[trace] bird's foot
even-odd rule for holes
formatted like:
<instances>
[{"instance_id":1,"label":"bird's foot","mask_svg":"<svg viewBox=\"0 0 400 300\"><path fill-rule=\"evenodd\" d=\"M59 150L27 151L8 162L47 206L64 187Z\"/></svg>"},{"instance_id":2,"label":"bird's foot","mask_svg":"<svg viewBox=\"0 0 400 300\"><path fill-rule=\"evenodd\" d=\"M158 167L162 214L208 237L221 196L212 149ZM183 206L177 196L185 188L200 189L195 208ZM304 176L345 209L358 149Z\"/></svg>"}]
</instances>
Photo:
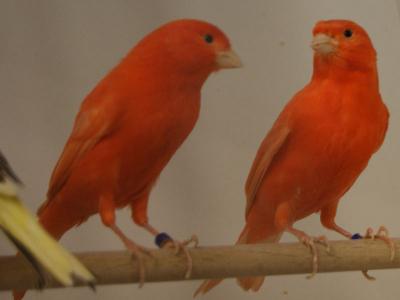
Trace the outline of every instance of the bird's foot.
<instances>
[{"instance_id":1,"label":"bird's foot","mask_svg":"<svg viewBox=\"0 0 400 300\"><path fill-rule=\"evenodd\" d=\"M324 246L327 253L330 253L331 250L330 245L327 238L325 237L327 236L321 235L323 236L314 237L314 242L320 244Z\"/></svg>"},{"instance_id":2,"label":"bird's foot","mask_svg":"<svg viewBox=\"0 0 400 300\"><path fill-rule=\"evenodd\" d=\"M330 254L330 246L326 237L324 236L313 237L311 236L306 235L302 237L300 241L304 244L310 248L311 253L313 257L312 261L313 265L312 273L305 277L308 279L310 279L314 277L318 271L319 259L319 258L315 244L320 244L324 246L325 246L326 252Z\"/></svg>"},{"instance_id":3,"label":"bird's foot","mask_svg":"<svg viewBox=\"0 0 400 300\"><path fill-rule=\"evenodd\" d=\"M375 239L379 239L384 241L388 246L390 250L390 260L393 261L395 257L395 245L393 241L389 236L389 232L387 228L384 226L380 226L378 229L377 233L375 235L373 234L373 230L370 228L367 229L365 236L365 238L369 238L373 240Z\"/></svg>"},{"instance_id":4,"label":"bird's foot","mask_svg":"<svg viewBox=\"0 0 400 300\"><path fill-rule=\"evenodd\" d=\"M310 249L312 256L312 273L306 276L307 279L309 279L313 278L316 274L318 270L318 256L315 244L313 238L309 236L304 236L299 240Z\"/></svg>"},{"instance_id":5,"label":"bird's foot","mask_svg":"<svg viewBox=\"0 0 400 300\"><path fill-rule=\"evenodd\" d=\"M188 249L189 245L192 244L195 249L198 245L199 241L198 242L198 238L196 235L192 235L191 238L185 240L181 242L179 241L173 240L171 244L172 244L175 249L175 254L177 255L181 252L183 252L186 258L187 262L187 269L185 275L185 279L189 279L191 276L192 271L193 267L193 261Z\"/></svg>"},{"instance_id":6,"label":"bird's foot","mask_svg":"<svg viewBox=\"0 0 400 300\"><path fill-rule=\"evenodd\" d=\"M132 255L133 256L137 259L138 263L139 273L139 288L143 287L145 280L145 268L144 264L143 255L145 255L153 257L153 255L150 249L137 244L126 236L119 227L115 224L110 224L110 228L121 240L124 244L128 251L130 251Z\"/></svg>"},{"instance_id":7,"label":"bird's foot","mask_svg":"<svg viewBox=\"0 0 400 300\"><path fill-rule=\"evenodd\" d=\"M161 248L167 247L176 249L175 250L175 254L177 255L181 252L183 252L186 258L187 262L187 269L185 275L185 279L189 279L191 275L193 267L193 261L188 249L189 245L192 244L195 249L198 245L199 241L197 236L193 235L188 239L181 242L173 239L167 234L165 233L161 233L156 236L156 244Z\"/></svg>"},{"instance_id":8,"label":"bird's foot","mask_svg":"<svg viewBox=\"0 0 400 300\"><path fill-rule=\"evenodd\" d=\"M390 260L393 261L395 257L395 245L392 239L389 238L389 233L386 227L382 226L381 225L375 235L372 228L367 228L365 236L362 238L374 240L377 239L383 240L388 246L390 250ZM363 270L362 273L366 279L374 281L376 278L368 274L368 270Z\"/></svg>"},{"instance_id":9,"label":"bird's foot","mask_svg":"<svg viewBox=\"0 0 400 300\"><path fill-rule=\"evenodd\" d=\"M312 255L312 273L305 278L309 279L313 278L316 274L318 270L318 263L319 259L315 243L321 244L325 246L328 253L330 252L330 249L326 236L312 237L308 235L304 232L293 228L289 228L288 231L296 236L299 240L302 243L309 248Z\"/></svg>"},{"instance_id":10,"label":"bird's foot","mask_svg":"<svg viewBox=\"0 0 400 300\"><path fill-rule=\"evenodd\" d=\"M145 280L146 275L143 255L145 255L153 257L153 255L150 249L139 245L132 241L132 240L127 239L122 241L124 242L124 243L127 249L127 250L131 252L132 256L136 258L138 262L139 274L139 288L143 287Z\"/></svg>"}]
</instances>

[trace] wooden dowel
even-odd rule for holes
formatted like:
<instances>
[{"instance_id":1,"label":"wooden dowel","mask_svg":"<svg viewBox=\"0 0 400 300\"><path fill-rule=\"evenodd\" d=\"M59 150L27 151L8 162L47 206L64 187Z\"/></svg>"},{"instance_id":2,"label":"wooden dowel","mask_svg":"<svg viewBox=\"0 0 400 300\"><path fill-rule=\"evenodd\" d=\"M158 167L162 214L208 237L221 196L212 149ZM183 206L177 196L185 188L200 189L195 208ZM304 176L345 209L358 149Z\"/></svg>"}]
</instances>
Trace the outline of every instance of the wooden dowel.
<instances>
[{"instance_id":1,"label":"wooden dowel","mask_svg":"<svg viewBox=\"0 0 400 300\"><path fill-rule=\"evenodd\" d=\"M311 255L309 249L300 243L281 243L279 244L263 244L228 246L212 247L201 247L190 250L193 260L193 270L191 279L219 278L249 276L295 274L310 273L312 268ZM400 239L394 239L396 250L395 260L390 261L390 251L388 245L379 240L337 241L330 242L330 253L327 253L325 247L321 245L317 246L319 257L319 272L332 272L400 268ZM97 252L76 254L79 259L91 270L97 279L97 285L131 283L138 282L138 265L135 259L127 251L115 251L111 252ZM174 255L173 249L153 250L153 257L144 255L147 282L174 281L185 280L184 275L186 271L186 259L182 254ZM20 289L31 289L37 287L38 277L25 259L21 257L9 256L2 256L0 260L0 290ZM52 288L60 286L55 280L49 277L45 288Z\"/></svg>"}]
</instances>

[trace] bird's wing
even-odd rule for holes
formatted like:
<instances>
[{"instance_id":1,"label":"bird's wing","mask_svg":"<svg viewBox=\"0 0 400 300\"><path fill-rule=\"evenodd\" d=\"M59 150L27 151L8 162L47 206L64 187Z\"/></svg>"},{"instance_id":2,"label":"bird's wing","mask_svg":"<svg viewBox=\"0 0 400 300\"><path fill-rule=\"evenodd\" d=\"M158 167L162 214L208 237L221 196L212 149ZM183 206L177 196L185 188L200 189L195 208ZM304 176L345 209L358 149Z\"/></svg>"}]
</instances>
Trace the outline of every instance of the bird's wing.
<instances>
[{"instance_id":1,"label":"bird's wing","mask_svg":"<svg viewBox=\"0 0 400 300\"><path fill-rule=\"evenodd\" d=\"M290 131L289 126L285 123L277 122L270 131L266 137L263 141L259 149L253 164L246 182L245 188L247 204L246 202L246 216L247 216L254 202L258 190L263 178L271 164L275 156L280 150L285 143L289 135Z\"/></svg>"},{"instance_id":2,"label":"bird's wing","mask_svg":"<svg viewBox=\"0 0 400 300\"><path fill-rule=\"evenodd\" d=\"M62 284L68 286L74 285L75 279L81 280L89 284L93 284L95 280L93 276L82 263L71 254L57 243L57 241L46 232L31 213L22 205L17 197L0 193L0 229L4 231L17 246L33 265L37 271L41 274L39 264L45 268ZM10 184L10 181L1 184Z\"/></svg>"},{"instance_id":3,"label":"bird's wing","mask_svg":"<svg viewBox=\"0 0 400 300\"><path fill-rule=\"evenodd\" d=\"M107 136L111 134L118 126L119 120L118 116L121 111L121 107L112 101L111 97L103 97L101 98L89 98L83 103L79 113L76 118L73 130L66 144L59 160L55 168L51 177L47 197L47 202L38 210L40 211L61 189L67 180L76 164L86 153Z\"/></svg>"}]
</instances>

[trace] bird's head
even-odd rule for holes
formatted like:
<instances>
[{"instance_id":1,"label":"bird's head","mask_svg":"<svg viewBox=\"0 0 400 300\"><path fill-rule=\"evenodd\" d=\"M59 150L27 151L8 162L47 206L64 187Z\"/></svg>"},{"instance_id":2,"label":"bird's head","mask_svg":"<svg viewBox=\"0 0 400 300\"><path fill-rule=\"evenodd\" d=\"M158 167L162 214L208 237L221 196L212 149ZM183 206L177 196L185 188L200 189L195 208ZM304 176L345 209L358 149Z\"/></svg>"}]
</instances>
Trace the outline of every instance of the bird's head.
<instances>
[{"instance_id":1,"label":"bird's head","mask_svg":"<svg viewBox=\"0 0 400 300\"><path fill-rule=\"evenodd\" d=\"M356 69L374 68L376 63L376 53L367 32L360 26L354 22L346 20L328 20L326 21L319 21L315 26L313 30L313 39L311 45L312 48L315 52L315 58L321 61L346 67Z\"/></svg>"},{"instance_id":2,"label":"bird's head","mask_svg":"<svg viewBox=\"0 0 400 300\"><path fill-rule=\"evenodd\" d=\"M160 27L148 35L137 45L136 50L141 52L141 55L135 55L140 58L148 65L153 65L160 72L166 67L170 73L176 72L188 76L195 76L197 74L205 78L214 71L227 68L237 68L242 66L240 58L232 49L228 38L220 29L213 25L203 21L187 19L183 19L170 22Z\"/></svg>"}]
</instances>

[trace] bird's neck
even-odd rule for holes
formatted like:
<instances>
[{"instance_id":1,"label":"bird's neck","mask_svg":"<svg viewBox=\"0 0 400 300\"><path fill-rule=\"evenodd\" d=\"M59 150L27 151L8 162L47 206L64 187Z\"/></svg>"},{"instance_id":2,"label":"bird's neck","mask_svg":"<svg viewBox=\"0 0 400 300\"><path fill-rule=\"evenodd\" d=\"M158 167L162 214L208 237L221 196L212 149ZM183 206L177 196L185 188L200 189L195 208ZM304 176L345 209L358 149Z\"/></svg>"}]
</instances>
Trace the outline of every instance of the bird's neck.
<instances>
[{"instance_id":1,"label":"bird's neck","mask_svg":"<svg viewBox=\"0 0 400 300\"><path fill-rule=\"evenodd\" d=\"M348 83L350 84L356 82L363 85L373 88L379 89L379 84L376 64L374 60L370 65L352 65L348 63L338 60L326 58L319 56L314 56L314 66L313 70L312 81L329 80L334 81L340 83Z\"/></svg>"}]
</instances>

